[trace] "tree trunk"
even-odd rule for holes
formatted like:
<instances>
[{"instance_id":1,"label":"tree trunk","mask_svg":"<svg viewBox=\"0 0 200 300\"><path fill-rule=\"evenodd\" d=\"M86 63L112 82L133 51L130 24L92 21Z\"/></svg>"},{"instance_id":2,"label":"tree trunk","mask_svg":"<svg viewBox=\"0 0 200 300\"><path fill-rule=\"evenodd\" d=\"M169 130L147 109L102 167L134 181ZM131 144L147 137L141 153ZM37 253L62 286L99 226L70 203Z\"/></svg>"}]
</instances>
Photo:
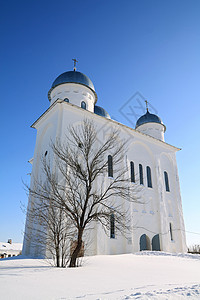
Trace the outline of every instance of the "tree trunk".
<instances>
[{"instance_id":1,"label":"tree trunk","mask_svg":"<svg viewBox=\"0 0 200 300\"><path fill-rule=\"evenodd\" d=\"M62 256L61 267L64 268L64 254L62 252Z\"/></svg>"},{"instance_id":2,"label":"tree trunk","mask_svg":"<svg viewBox=\"0 0 200 300\"><path fill-rule=\"evenodd\" d=\"M59 249L56 249L56 266L59 267L60 267L60 258Z\"/></svg>"},{"instance_id":3,"label":"tree trunk","mask_svg":"<svg viewBox=\"0 0 200 300\"><path fill-rule=\"evenodd\" d=\"M79 253L81 249L82 244L82 240L83 228L81 228L80 230L79 228L78 237L77 244L71 256L69 267L76 267L76 261L78 257Z\"/></svg>"},{"instance_id":4,"label":"tree trunk","mask_svg":"<svg viewBox=\"0 0 200 300\"><path fill-rule=\"evenodd\" d=\"M66 267L66 254L63 248L62 249L62 257L61 266L62 268Z\"/></svg>"},{"instance_id":5,"label":"tree trunk","mask_svg":"<svg viewBox=\"0 0 200 300\"><path fill-rule=\"evenodd\" d=\"M56 266L59 267L60 267L60 259L59 255L56 255Z\"/></svg>"}]
</instances>

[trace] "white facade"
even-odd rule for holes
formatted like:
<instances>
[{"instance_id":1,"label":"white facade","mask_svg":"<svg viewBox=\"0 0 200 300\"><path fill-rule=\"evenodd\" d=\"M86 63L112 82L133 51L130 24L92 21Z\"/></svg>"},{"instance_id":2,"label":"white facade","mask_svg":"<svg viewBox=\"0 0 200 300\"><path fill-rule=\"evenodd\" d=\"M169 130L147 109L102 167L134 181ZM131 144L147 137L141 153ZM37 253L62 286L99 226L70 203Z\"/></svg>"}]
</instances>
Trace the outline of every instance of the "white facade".
<instances>
[{"instance_id":1,"label":"white facade","mask_svg":"<svg viewBox=\"0 0 200 300\"><path fill-rule=\"evenodd\" d=\"M103 141L107 132L112 129L118 129L122 138L129 141L128 150L124 159L124 164L130 165L130 161L134 162L135 174L136 181L140 181L139 165L142 165L143 171L143 189L141 203L133 203L129 204L129 210L132 218L131 225L132 230L127 240L118 234L113 239L105 234L100 225L96 224L95 229L92 230L91 235L92 243L86 254L92 255L99 254L115 254L136 252L142 250L156 250L158 243L152 242L153 238L159 240L161 251L174 252L187 252L185 237L185 232L177 166L176 159L176 153L179 149L164 142L164 135L165 127L162 123L150 122L139 124L136 130L128 127L113 120L94 113L94 106L97 99L95 91L91 87L84 83L76 82L64 82L68 80L64 80L49 91L50 108L31 126L37 129L37 136L32 169L31 184L33 184L34 178L39 178L41 169L40 160L41 156L46 152L50 155L51 150L49 145L50 141L55 142L57 138L64 140L67 133L67 128L71 125L78 125L86 118L94 121L97 128L98 135L98 139ZM28 255L37 255L41 254L31 246L31 242L24 239L23 254ZM147 180L147 166L151 171L152 187L148 187ZM164 172L167 174L169 185L169 192L167 190ZM86 109L80 108L83 100L86 105ZM26 232L27 234L29 220L26 220ZM111 180L109 177L104 180Z\"/></svg>"}]
</instances>

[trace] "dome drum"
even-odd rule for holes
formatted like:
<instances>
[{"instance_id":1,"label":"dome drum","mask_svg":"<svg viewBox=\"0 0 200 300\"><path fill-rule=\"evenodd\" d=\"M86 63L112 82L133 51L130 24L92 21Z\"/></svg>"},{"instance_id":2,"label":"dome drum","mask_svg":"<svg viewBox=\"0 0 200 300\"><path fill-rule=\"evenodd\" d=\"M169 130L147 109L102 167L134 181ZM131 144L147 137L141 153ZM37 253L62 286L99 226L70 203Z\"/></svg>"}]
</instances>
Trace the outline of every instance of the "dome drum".
<instances>
[{"instance_id":1,"label":"dome drum","mask_svg":"<svg viewBox=\"0 0 200 300\"><path fill-rule=\"evenodd\" d=\"M67 97L69 103L70 103L79 107L81 107L81 103L83 100L86 104L87 110L94 112L95 98L95 96L93 92L85 86L72 83L67 83L69 84L64 84L56 86L53 90L51 94L51 96L50 105L51 105L58 99L65 100Z\"/></svg>"}]
</instances>

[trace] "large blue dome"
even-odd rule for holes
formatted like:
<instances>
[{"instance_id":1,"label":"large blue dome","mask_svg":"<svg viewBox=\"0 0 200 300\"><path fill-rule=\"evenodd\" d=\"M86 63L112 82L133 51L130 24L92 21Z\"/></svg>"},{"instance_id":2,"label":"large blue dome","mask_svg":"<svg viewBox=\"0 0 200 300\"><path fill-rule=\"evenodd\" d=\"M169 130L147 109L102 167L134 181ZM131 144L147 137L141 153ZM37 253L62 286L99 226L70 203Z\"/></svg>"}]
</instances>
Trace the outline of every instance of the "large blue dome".
<instances>
[{"instance_id":1,"label":"large blue dome","mask_svg":"<svg viewBox=\"0 0 200 300\"><path fill-rule=\"evenodd\" d=\"M63 84L67 83L71 83L80 84L87 87L94 93L95 97L95 103L97 100L97 94L96 94L94 86L91 80L84 74L80 72L76 71L67 71L58 76L54 81L48 93L48 97L51 102L51 91L56 87Z\"/></svg>"},{"instance_id":2,"label":"large blue dome","mask_svg":"<svg viewBox=\"0 0 200 300\"><path fill-rule=\"evenodd\" d=\"M111 119L110 116L105 109L99 106L95 105L94 108L94 113L101 116L105 117L109 119Z\"/></svg>"},{"instance_id":3,"label":"large blue dome","mask_svg":"<svg viewBox=\"0 0 200 300\"><path fill-rule=\"evenodd\" d=\"M68 71L63 73L56 78L52 85L52 89L53 88L59 85L66 83L76 83L84 85L88 87L95 92L95 89L93 84L91 80L84 74L80 72L76 71Z\"/></svg>"},{"instance_id":4,"label":"large blue dome","mask_svg":"<svg viewBox=\"0 0 200 300\"><path fill-rule=\"evenodd\" d=\"M137 120L135 128L140 127L138 126L142 125L146 123L155 123L162 124L164 126L163 122L162 121L157 115L149 113L149 111L147 111L145 115L142 116Z\"/></svg>"}]
</instances>

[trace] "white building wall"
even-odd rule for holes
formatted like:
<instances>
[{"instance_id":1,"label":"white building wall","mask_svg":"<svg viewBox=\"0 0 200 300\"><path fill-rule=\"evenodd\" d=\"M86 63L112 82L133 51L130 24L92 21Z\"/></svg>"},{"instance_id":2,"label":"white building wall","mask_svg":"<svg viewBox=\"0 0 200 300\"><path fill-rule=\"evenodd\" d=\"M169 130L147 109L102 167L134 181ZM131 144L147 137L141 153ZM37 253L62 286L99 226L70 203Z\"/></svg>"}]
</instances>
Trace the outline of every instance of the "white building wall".
<instances>
[{"instance_id":1,"label":"white building wall","mask_svg":"<svg viewBox=\"0 0 200 300\"><path fill-rule=\"evenodd\" d=\"M140 236L145 233L151 241L156 234L159 234L160 240L161 250L172 252L184 252L186 249L183 218L175 155L177 148L171 146L161 141L136 131L116 122L94 114L92 108L94 104L94 98L87 102L90 111L84 110L80 108L80 101L84 98L72 90L73 96L73 104L64 102L59 100L53 103L49 110L39 120L35 122L34 126L37 130L37 135L32 174L31 178L40 176L41 163L39 163L41 155L48 151L49 159L51 156L50 141L55 142L57 137L65 142L69 126L81 124L84 118L87 118L94 121L98 134L99 142L103 142L111 130L111 128L120 130L120 135L122 140L129 140L128 151L124 159L124 164L130 165L130 161L134 161L137 183L139 179L139 164L143 164L144 183L139 201L130 205L133 229L129 236L128 240L117 234L115 239L110 239L109 232L107 237L99 224L96 224L94 229L91 234L92 242L88 249L87 254L116 254L134 252L140 250ZM148 165L151 169L152 181L153 188L147 188L146 168ZM163 173L165 169L169 174L170 192L165 192L164 177ZM52 99L57 97L57 89L62 87L63 91L59 96L65 97L64 91L65 85L61 85L53 90ZM172 224L173 230L174 241L170 241L169 226L170 221ZM29 254L31 246L24 242L24 253ZM105 177L105 182L110 179ZM81 86L81 90L86 87ZM174 229L182 229L179 231ZM31 182L33 185L33 178Z\"/></svg>"}]
</instances>

